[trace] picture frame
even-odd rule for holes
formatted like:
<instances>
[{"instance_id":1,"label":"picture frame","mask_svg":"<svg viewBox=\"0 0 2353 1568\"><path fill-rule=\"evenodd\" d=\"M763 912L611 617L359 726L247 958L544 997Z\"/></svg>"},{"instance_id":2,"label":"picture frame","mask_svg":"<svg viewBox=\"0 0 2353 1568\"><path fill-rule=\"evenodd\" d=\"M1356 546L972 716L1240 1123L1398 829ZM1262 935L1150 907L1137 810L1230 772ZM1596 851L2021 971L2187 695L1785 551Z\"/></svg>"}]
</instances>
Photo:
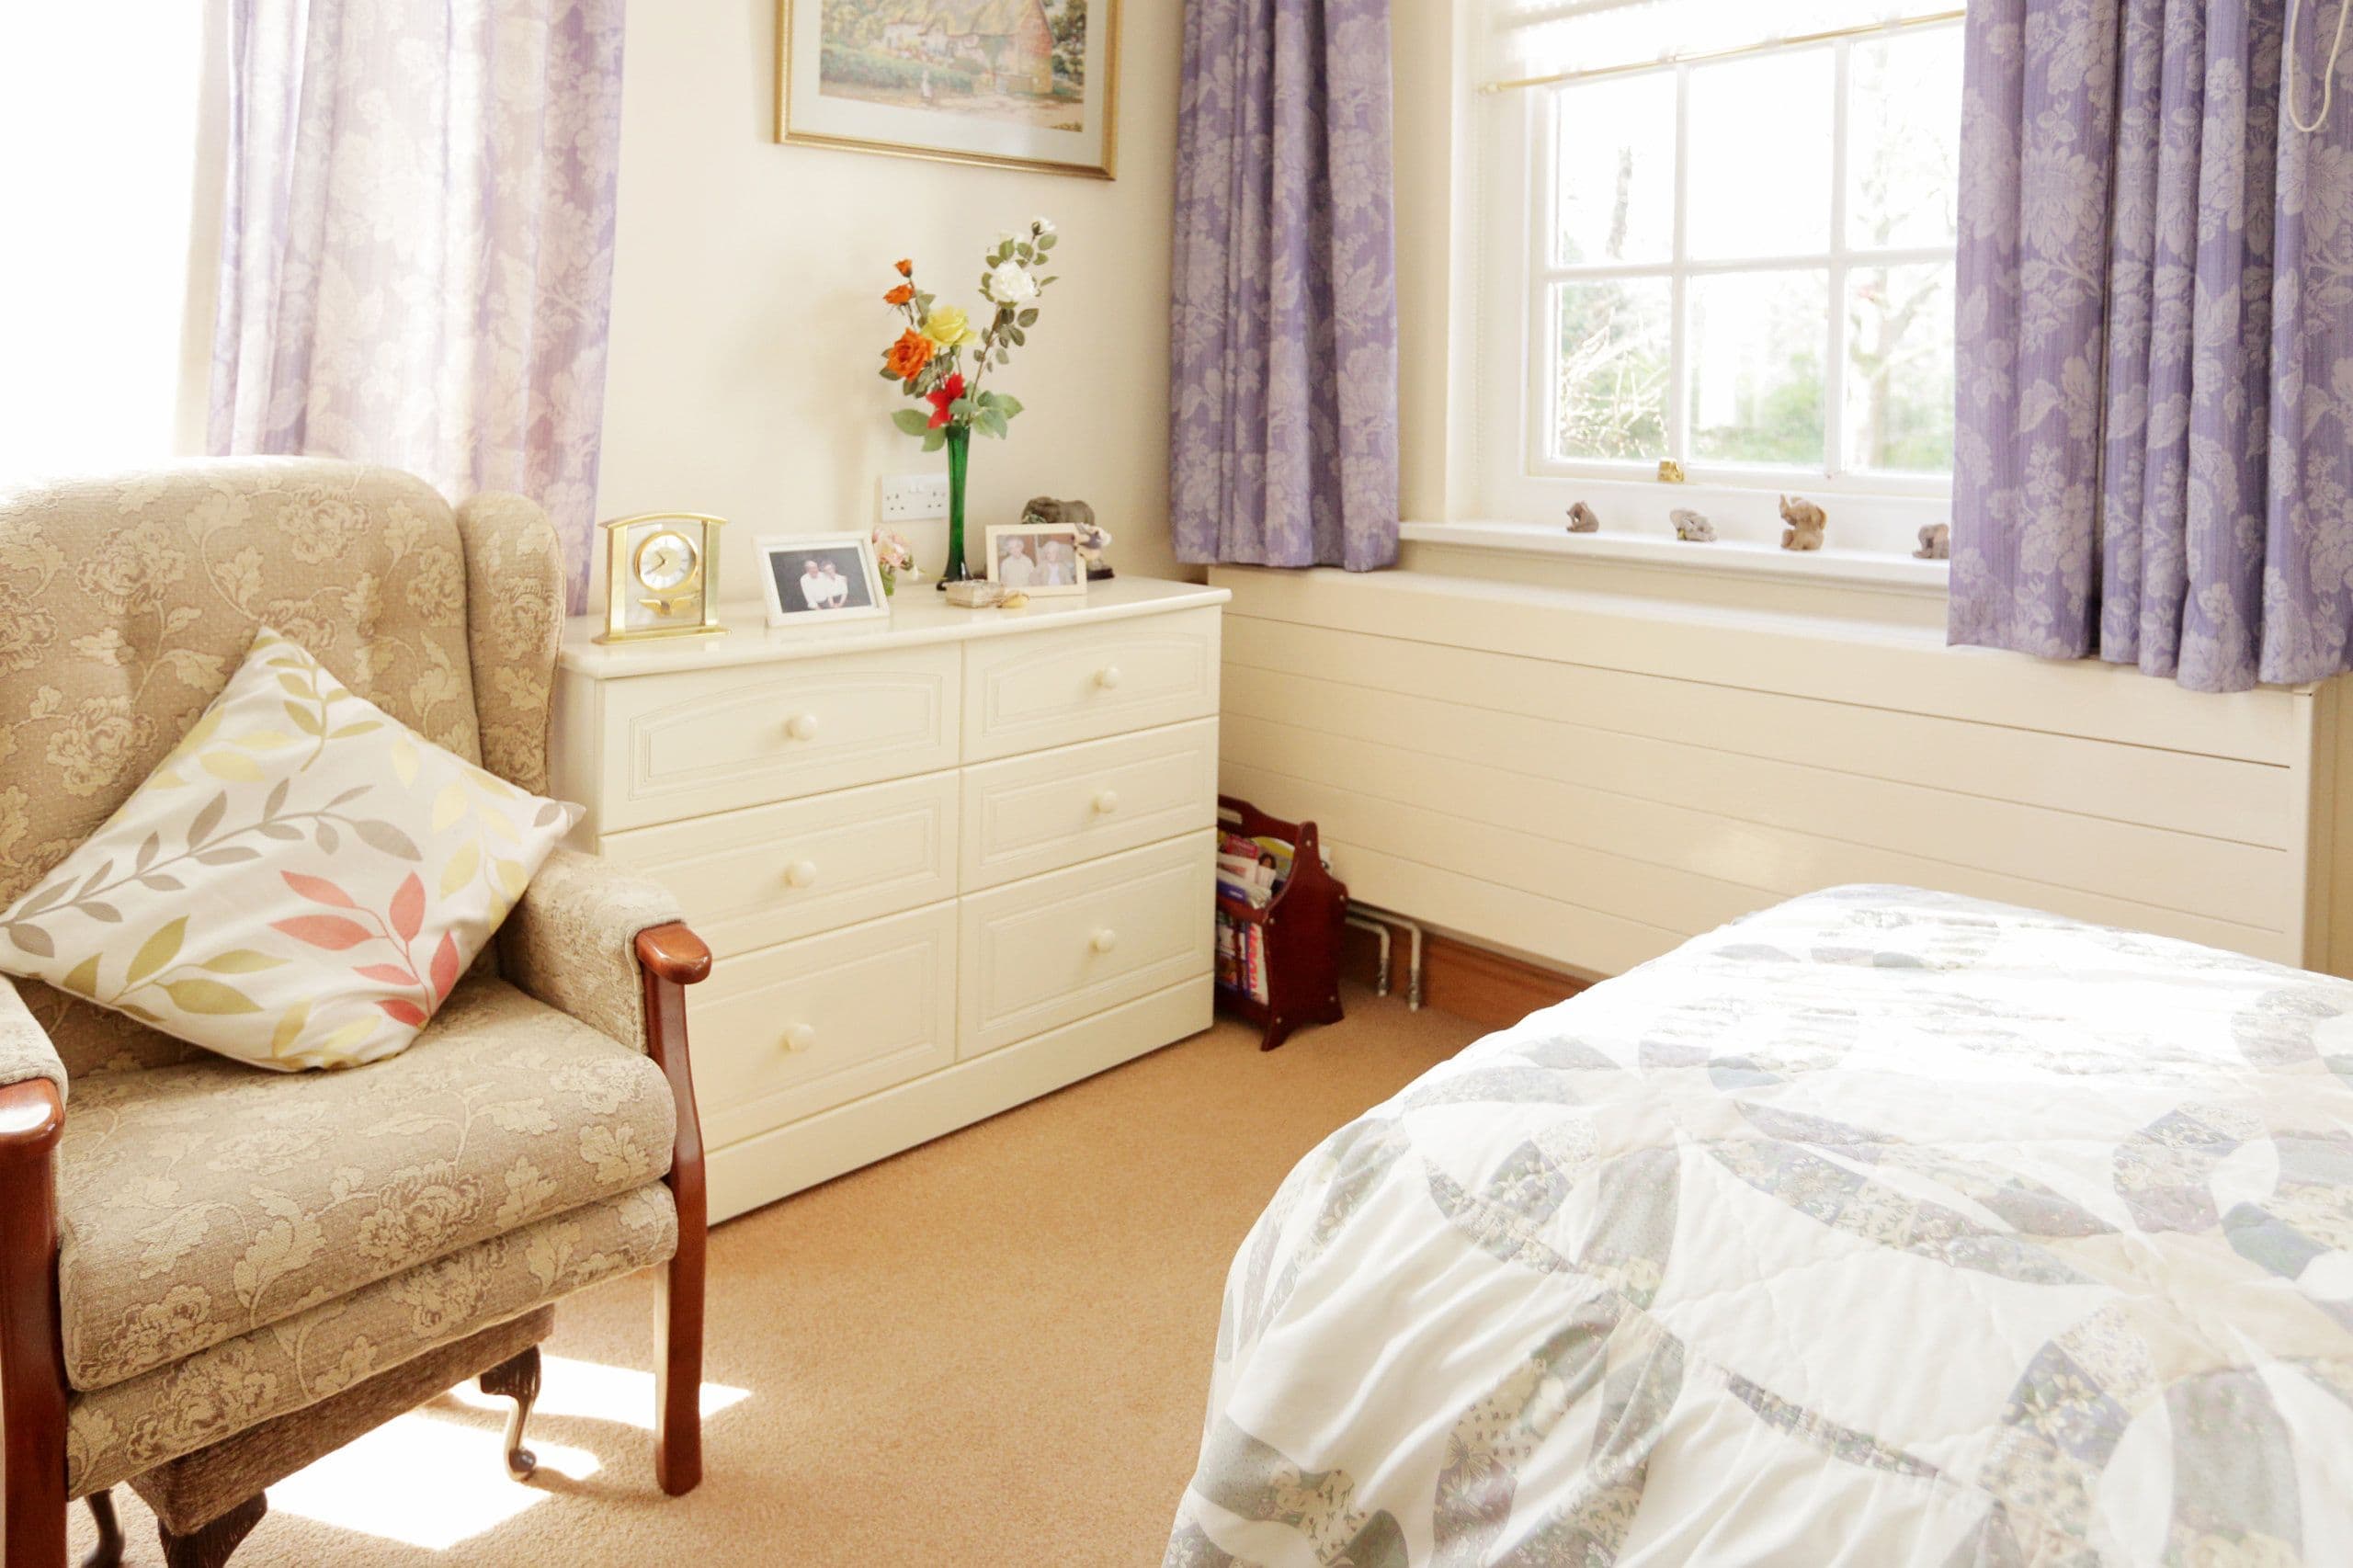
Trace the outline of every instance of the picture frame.
<instances>
[{"instance_id":1,"label":"picture frame","mask_svg":"<svg viewBox=\"0 0 2353 1568\"><path fill-rule=\"evenodd\" d=\"M1115 173L1119 62L1119 0L778 0L776 141L928 159L1110 179Z\"/></svg>"},{"instance_id":2,"label":"picture frame","mask_svg":"<svg viewBox=\"0 0 2353 1568\"><path fill-rule=\"evenodd\" d=\"M813 625L889 616L890 609L870 537L854 532L828 534L760 537L755 540L767 624L771 628Z\"/></svg>"},{"instance_id":3,"label":"picture frame","mask_svg":"<svg viewBox=\"0 0 2353 1568\"><path fill-rule=\"evenodd\" d=\"M992 526L986 529L985 576L1009 589L1034 597L1084 597L1087 590L1086 567L1079 553L1077 529L1069 525L1023 524Z\"/></svg>"}]
</instances>

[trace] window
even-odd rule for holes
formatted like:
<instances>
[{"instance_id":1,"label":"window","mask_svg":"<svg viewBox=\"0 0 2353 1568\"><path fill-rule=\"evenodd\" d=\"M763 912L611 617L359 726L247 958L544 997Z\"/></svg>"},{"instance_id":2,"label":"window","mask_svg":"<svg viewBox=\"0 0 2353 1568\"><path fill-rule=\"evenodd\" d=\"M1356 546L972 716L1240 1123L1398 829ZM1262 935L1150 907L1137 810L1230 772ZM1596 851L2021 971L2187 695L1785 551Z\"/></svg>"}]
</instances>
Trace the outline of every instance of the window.
<instances>
[{"instance_id":1,"label":"window","mask_svg":"<svg viewBox=\"0 0 2353 1568\"><path fill-rule=\"evenodd\" d=\"M0 6L0 201L10 240L0 254L0 489L38 477L146 464L200 449L219 208L220 130L225 122L225 0L134 0L133 5Z\"/></svg>"},{"instance_id":2,"label":"window","mask_svg":"<svg viewBox=\"0 0 2353 1568\"><path fill-rule=\"evenodd\" d=\"M1670 457L1708 483L1932 494L1949 486L1953 420L1953 278L1961 34L1957 20L1524 87L1531 221L1525 300L1529 381L1522 397L1528 467L1533 476L1639 478Z\"/></svg>"}]
</instances>

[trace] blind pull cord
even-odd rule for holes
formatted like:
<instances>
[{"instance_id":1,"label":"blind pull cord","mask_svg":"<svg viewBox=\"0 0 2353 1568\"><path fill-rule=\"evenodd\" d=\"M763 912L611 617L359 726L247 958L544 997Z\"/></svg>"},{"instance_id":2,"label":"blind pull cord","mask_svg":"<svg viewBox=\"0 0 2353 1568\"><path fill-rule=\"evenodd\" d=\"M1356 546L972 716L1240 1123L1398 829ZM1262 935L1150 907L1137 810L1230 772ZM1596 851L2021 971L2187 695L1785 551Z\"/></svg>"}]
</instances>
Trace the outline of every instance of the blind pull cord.
<instances>
[{"instance_id":1,"label":"blind pull cord","mask_svg":"<svg viewBox=\"0 0 2353 1568\"><path fill-rule=\"evenodd\" d=\"M2312 121L2307 124L2297 109L2297 76L2295 41L2301 0L2289 0L2284 47L2286 59L2284 100L2289 119L2297 130L2310 135L2320 131L2331 111L2335 76L2347 37L2348 14L2353 14L2353 0L2341 0L2336 32L2322 72L2321 97L2319 110Z\"/></svg>"}]
</instances>

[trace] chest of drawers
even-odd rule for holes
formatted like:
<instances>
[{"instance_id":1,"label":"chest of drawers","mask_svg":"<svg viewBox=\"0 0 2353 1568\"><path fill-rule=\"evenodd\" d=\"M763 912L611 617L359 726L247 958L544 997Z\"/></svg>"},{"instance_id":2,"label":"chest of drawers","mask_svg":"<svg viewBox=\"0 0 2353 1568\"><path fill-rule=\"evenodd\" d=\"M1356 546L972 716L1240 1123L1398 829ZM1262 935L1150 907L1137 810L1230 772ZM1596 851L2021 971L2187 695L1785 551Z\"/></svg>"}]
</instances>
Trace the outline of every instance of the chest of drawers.
<instances>
[{"instance_id":1,"label":"chest of drawers","mask_svg":"<svg viewBox=\"0 0 2353 1568\"><path fill-rule=\"evenodd\" d=\"M560 665L554 744L556 793L585 806L581 846L667 884L718 959L711 978L687 994L713 1219L726 1218L976 1120L1203 1028L1210 1023L1221 589L1128 578L1016 612L954 610L925 584L897 597L891 619L764 631L747 610L720 640L598 647L592 618L572 623Z\"/></svg>"}]
</instances>

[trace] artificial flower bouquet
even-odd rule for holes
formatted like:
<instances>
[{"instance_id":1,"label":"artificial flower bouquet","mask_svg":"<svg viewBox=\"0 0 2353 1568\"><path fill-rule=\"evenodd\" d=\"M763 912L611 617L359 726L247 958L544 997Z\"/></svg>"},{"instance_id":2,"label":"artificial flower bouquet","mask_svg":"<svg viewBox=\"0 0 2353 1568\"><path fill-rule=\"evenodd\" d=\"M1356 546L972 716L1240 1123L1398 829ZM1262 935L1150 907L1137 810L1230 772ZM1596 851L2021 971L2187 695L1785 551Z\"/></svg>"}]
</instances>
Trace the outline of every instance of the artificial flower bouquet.
<instances>
[{"instance_id":1,"label":"artificial flower bouquet","mask_svg":"<svg viewBox=\"0 0 2353 1568\"><path fill-rule=\"evenodd\" d=\"M901 280L884 295L884 301L904 314L906 327L883 354L882 378L898 381L906 396L926 406L898 409L892 418L900 430L922 439L926 452L948 449L950 472L949 554L939 585L972 575L963 559L963 500L969 436L973 429L1002 439L1022 406L1017 398L981 386L989 369L1006 365L1039 318L1038 298L1056 279L1041 271L1057 239L1054 224L1043 217L1034 219L1021 233L1003 235L985 257L979 289L988 306L985 324L976 329L965 309L941 303L914 282L912 259L894 263Z\"/></svg>"}]
</instances>

